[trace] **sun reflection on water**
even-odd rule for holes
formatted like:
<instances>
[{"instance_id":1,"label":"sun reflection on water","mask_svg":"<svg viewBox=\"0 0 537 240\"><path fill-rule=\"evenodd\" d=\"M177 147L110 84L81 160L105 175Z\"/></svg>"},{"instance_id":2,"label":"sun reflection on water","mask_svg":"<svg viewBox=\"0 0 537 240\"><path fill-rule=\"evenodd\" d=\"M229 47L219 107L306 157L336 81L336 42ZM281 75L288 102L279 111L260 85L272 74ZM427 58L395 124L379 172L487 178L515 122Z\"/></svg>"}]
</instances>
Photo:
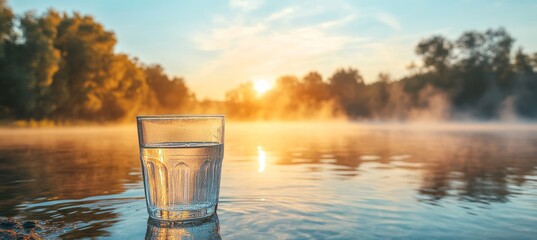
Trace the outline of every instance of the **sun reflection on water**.
<instances>
[{"instance_id":1,"label":"sun reflection on water","mask_svg":"<svg viewBox=\"0 0 537 240\"><path fill-rule=\"evenodd\" d=\"M266 156L265 152L262 147L263 146L259 146L257 147L258 151L258 162L259 166L258 168L258 172L263 173L265 171L266 165Z\"/></svg>"}]
</instances>

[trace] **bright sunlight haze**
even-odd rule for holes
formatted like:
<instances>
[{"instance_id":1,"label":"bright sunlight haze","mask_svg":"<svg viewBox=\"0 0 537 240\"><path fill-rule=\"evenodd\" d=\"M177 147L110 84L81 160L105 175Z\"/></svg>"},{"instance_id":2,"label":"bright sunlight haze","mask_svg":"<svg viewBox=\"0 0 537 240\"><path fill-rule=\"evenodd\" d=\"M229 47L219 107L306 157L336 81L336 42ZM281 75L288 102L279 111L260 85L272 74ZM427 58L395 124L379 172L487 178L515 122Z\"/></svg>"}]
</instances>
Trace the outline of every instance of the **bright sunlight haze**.
<instances>
[{"instance_id":1,"label":"bright sunlight haze","mask_svg":"<svg viewBox=\"0 0 537 240\"><path fill-rule=\"evenodd\" d=\"M35 1L10 1L9 5L19 14L33 9L41 13L52 7L60 11L78 11L83 14L91 14L100 22L116 32L118 41L117 50L132 54L147 63L160 63L171 76L183 76L198 98L224 99L225 93L241 83L255 80L255 76L278 76L288 74L301 76L312 70L317 70L325 77L333 73L334 69L348 66L359 67L366 83L375 82L378 72L388 72L396 78L406 75L409 62L418 60L414 54L413 47L420 39L437 34L453 38L468 30L482 30L490 28L505 27L529 53L537 51L537 19L534 15L537 10L537 3L533 1L490 1L486 0L470 1L444 1L441 6L435 1L299 1L236 0L212 2L197 1L193 2L172 1L156 4L150 1L79 1L61 0Z\"/></svg>"},{"instance_id":2,"label":"bright sunlight haze","mask_svg":"<svg viewBox=\"0 0 537 240\"><path fill-rule=\"evenodd\" d=\"M268 80L260 79L256 79L254 83L254 88L258 95L262 95L272 88L272 84Z\"/></svg>"}]
</instances>

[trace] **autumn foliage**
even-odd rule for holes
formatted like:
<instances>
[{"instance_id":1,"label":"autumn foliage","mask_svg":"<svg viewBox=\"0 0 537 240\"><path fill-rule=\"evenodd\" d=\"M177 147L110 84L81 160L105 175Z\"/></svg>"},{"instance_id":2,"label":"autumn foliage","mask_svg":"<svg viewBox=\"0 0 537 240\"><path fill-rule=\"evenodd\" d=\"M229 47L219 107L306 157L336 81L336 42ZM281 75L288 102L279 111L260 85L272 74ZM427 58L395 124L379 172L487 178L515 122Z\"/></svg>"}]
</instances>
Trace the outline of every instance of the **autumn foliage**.
<instances>
[{"instance_id":1,"label":"autumn foliage","mask_svg":"<svg viewBox=\"0 0 537 240\"><path fill-rule=\"evenodd\" d=\"M337 69L332 75L325 78L314 70L301 77L286 75L275 80L274 87L262 95L256 92L251 82L244 83L227 92L223 101L197 99L181 77L169 77L161 66L142 63L134 57L115 51L116 35L90 16L77 13L62 13L52 10L40 15L30 12L17 17L4 0L0 0L0 118L6 121L19 120L48 120L56 122L82 121L97 122L114 122L131 121L136 114L160 114L225 113L230 119L247 120L298 120L321 119L400 120L426 119L431 120L471 119L493 120L498 119L537 119L537 54L529 55L520 48L513 53L514 40L503 27L482 32L472 31L463 33L458 39L451 40L439 35L421 40L414 50L421 59L421 64L410 64L408 75L400 79L392 79L388 73L380 73L374 82L366 84L358 69L350 67Z\"/></svg>"}]
</instances>

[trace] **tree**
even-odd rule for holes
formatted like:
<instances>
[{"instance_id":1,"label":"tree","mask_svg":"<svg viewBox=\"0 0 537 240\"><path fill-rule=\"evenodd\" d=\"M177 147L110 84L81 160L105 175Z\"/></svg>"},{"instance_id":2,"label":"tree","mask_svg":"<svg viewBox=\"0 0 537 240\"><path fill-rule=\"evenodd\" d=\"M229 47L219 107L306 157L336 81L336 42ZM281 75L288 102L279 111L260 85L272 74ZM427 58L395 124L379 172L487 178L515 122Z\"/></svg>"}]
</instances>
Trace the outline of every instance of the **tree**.
<instances>
[{"instance_id":1,"label":"tree","mask_svg":"<svg viewBox=\"0 0 537 240\"><path fill-rule=\"evenodd\" d=\"M513 69L517 74L515 79L516 83L513 93L514 102L514 106L517 114L522 117L529 118L533 118L537 117L537 110L535 107L537 104L537 74L534 70L534 68L532 65L532 59L527 55L523 52L522 48L519 48L516 53L514 58Z\"/></svg>"},{"instance_id":2,"label":"tree","mask_svg":"<svg viewBox=\"0 0 537 240\"><path fill-rule=\"evenodd\" d=\"M534 69L537 69L537 52L533 54L532 60L532 64Z\"/></svg>"},{"instance_id":3,"label":"tree","mask_svg":"<svg viewBox=\"0 0 537 240\"><path fill-rule=\"evenodd\" d=\"M362 90L365 86L363 79L358 70L353 68L343 69L343 68L337 70L329 79L329 81L333 96L336 98L350 116L355 116L364 115L367 113L367 109L364 106L364 101L362 101L365 96L360 94L362 93Z\"/></svg>"},{"instance_id":4,"label":"tree","mask_svg":"<svg viewBox=\"0 0 537 240\"><path fill-rule=\"evenodd\" d=\"M145 77L150 88L153 91L154 95L157 99L160 106L166 109L173 109L176 111L184 110L184 109L192 100L193 96L189 91L182 78L175 77L170 79L164 72L164 69L159 65L152 65L145 68Z\"/></svg>"},{"instance_id":5,"label":"tree","mask_svg":"<svg viewBox=\"0 0 537 240\"><path fill-rule=\"evenodd\" d=\"M514 62L513 66L514 70L515 71L519 73L531 73L533 72L533 68L531 60L531 58L523 52L522 48L519 48L516 53L514 58Z\"/></svg>"},{"instance_id":6,"label":"tree","mask_svg":"<svg viewBox=\"0 0 537 240\"><path fill-rule=\"evenodd\" d=\"M31 12L26 13L21 19L20 22L24 44L21 45L19 52L19 64L24 72L24 77L18 80L23 84L22 91L19 96L23 98L24 106L21 107L21 114L26 118L33 118L40 119L51 113L53 109L53 105L51 93L51 86L53 82L53 77L59 68L60 55L58 50L54 48L54 40L56 37L57 27L61 19L57 12L52 10L40 17Z\"/></svg>"},{"instance_id":7,"label":"tree","mask_svg":"<svg viewBox=\"0 0 537 240\"><path fill-rule=\"evenodd\" d=\"M12 11L7 5L6 0L0 0L0 59L3 58L4 54L4 45L6 41L10 40L13 36L13 25L14 15Z\"/></svg>"},{"instance_id":8,"label":"tree","mask_svg":"<svg viewBox=\"0 0 537 240\"><path fill-rule=\"evenodd\" d=\"M433 36L433 37L420 41L416 47L415 51L418 55L422 57L424 64L425 68L432 69L439 73L443 73L449 66L449 61L451 57L453 46L454 45L442 36Z\"/></svg>"},{"instance_id":9,"label":"tree","mask_svg":"<svg viewBox=\"0 0 537 240\"><path fill-rule=\"evenodd\" d=\"M456 63L457 71L454 75L455 82L454 89L453 103L457 108L467 110L472 108L477 117L488 119L497 116L498 110L506 96L510 94L513 86L511 65L510 62L510 52L513 40L510 36L502 27L496 30L490 29L482 33L474 31L464 33L457 41L458 62Z\"/></svg>"},{"instance_id":10,"label":"tree","mask_svg":"<svg viewBox=\"0 0 537 240\"><path fill-rule=\"evenodd\" d=\"M15 28L13 23L15 17L4 1L0 1L0 116L24 119L41 119L46 118L58 120L117 121L133 116L137 112L152 109L157 112L170 111L182 111L191 101L195 101L194 95L190 93L182 78L168 78L160 66L145 67L136 60L124 54L115 54L114 49L116 40L113 32L107 30L90 16L85 16L75 12L71 15L50 10L44 14L39 16L32 12L28 12L21 16L19 27Z\"/></svg>"},{"instance_id":11,"label":"tree","mask_svg":"<svg viewBox=\"0 0 537 240\"><path fill-rule=\"evenodd\" d=\"M55 103L57 107L55 112L57 116L64 118L95 119L100 110L104 107L102 99L107 93L108 89L112 88L118 84L118 79L109 76L115 74L109 70L113 66L114 54L113 50L116 43L114 33L106 30L90 16L83 16L78 13L74 13L72 17L63 13L62 20L58 27L57 37L55 41L55 47L59 50L62 57L59 71L54 77L54 81L53 85L55 98Z\"/></svg>"},{"instance_id":12,"label":"tree","mask_svg":"<svg viewBox=\"0 0 537 240\"><path fill-rule=\"evenodd\" d=\"M143 68L137 61L137 59L131 59L125 54L114 55L114 59L109 69L110 73L110 79L106 80L111 84L105 84L105 90L101 98L103 105L98 114L98 120L105 121L127 119L131 118L137 113L148 108L150 104L155 104L151 99L155 96L150 94L149 88Z\"/></svg>"},{"instance_id":13,"label":"tree","mask_svg":"<svg viewBox=\"0 0 537 240\"><path fill-rule=\"evenodd\" d=\"M319 73L315 71L311 71L302 78L302 91L301 95L305 98L307 102L312 105L315 105L321 101L329 100L330 96L330 90L328 84L324 82L322 77Z\"/></svg>"},{"instance_id":14,"label":"tree","mask_svg":"<svg viewBox=\"0 0 537 240\"><path fill-rule=\"evenodd\" d=\"M460 66L464 68L477 68L485 65L487 61L485 54L483 52L483 47L485 43L485 38L483 34L475 31L464 32L456 41L456 45L458 52L458 61Z\"/></svg>"},{"instance_id":15,"label":"tree","mask_svg":"<svg viewBox=\"0 0 537 240\"><path fill-rule=\"evenodd\" d=\"M493 119L506 109L514 109L518 115L527 118L537 118L537 52L530 56L520 49L511 57L511 50L514 40L504 28L465 32L454 42L438 35L423 39L415 47L415 53L423 59L423 67L418 68L412 63L409 75L393 82L388 73L380 73L375 83L365 84L360 72L353 68L338 68L325 82L319 72L311 71L300 79L291 75L285 75L278 78L274 88L263 94L257 94L251 82L245 83L227 93L225 102L208 100L198 101L187 86L183 78L168 76L160 65L145 65L136 59L114 51L116 40L114 33L96 21L89 15L59 13L53 10L38 15L31 11L17 17L7 5L5 0L0 0L0 118L5 119L51 119L55 120L118 121L131 118L138 112L159 113L193 111L208 112L225 108L230 117L244 119L300 119L323 116L332 116L341 112L354 119L369 117L382 118L393 117L402 120L411 116L415 110L445 113L444 109L484 119Z\"/></svg>"},{"instance_id":16,"label":"tree","mask_svg":"<svg viewBox=\"0 0 537 240\"><path fill-rule=\"evenodd\" d=\"M482 33L473 31L464 33L457 41L457 48L459 52L460 66L466 69L479 69L493 72L497 78L497 82L503 85L507 86L507 79L510 73L510 54L512 45L514 40L502 27L496 30L490 29Z\"/></svg>"},{"instance_id":17,"label":"tree","mask_svg":"<svg viewBox=\"0 0 537 240\"><path fill-rule=\"evenodd\" d=\"M357 69L350 68L346 69L342 68L337 70L329 79L329 82L333 93L339 98L345 101L351 101L356 98L359 89L365 85L362 77Z\"/></svg>"},{"instance_id":18,"label":"tree","mask_svg":"<svg viewBox=\"0 0 537 240\"><path fill-rule=\"evenodd\" d=\"M8 52L12 52L14 41L14 35L13 27L14 15L11 9L7 5L6 0L0 0L0 117L5 117L10 115L13 110L13 104L11 99L15 94L12 81L14 73L12 58L13 54L8 56Z\"/></svg>"},{"instance_id":19,"label":"tree","mask_svg":"<svg viewBox=\"0 0 537 240\"><path fill-rule=\"evenodd\" d=\"M384 112L384 109L389 100L389 89L388 89L391 79L390 75L387 73L382 73L382 72L378 74L377 81L369 86L368 87L368 107L370 110L370 112L376 113L377 117L388 114Z\"/></svg>"},{"instance_id":20,"label":"tree","mask_svg":"<svg viewBox=\"0 0 537 240\"><path fill-rule=\"evenodd\" d=\"M252 82L241 84L236 88L226 93L226 109L229 114L239 119L252 119L256 117L258 109L258 101Z\"/></svg>"},{"instance_id":21,"label":"tree","mask_svg":"<svg viewBox=\"0 0 537 240\"><path fill-rule=\"evenodd\" d=\"M496 81L500 87L506 91L510 91L513 85L512 76L511 64L510 60L511 54L511 50L514 40L504 28L500 28L496 30L490 29L485 32L486 48L486 54L489 61L490 68L496 77Z\"/></svg>"}]
</instances>

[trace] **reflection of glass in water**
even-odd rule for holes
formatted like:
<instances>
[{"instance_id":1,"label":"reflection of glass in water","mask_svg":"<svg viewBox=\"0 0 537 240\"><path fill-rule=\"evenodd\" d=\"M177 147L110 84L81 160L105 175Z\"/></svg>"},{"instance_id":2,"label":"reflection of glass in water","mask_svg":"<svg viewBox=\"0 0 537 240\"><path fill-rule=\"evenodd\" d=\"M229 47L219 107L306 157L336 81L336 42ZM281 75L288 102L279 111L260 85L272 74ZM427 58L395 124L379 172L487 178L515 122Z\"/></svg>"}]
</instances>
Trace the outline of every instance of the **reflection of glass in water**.
<instances>
[{"instance_id":1,"label":"reflection of glass in water","mask_svg":"<svg viewBox=\"0 0 537 240\"><path fill-rule=\"evenodd\" d=\"M156 220L149 218L147 226L146 236L145 239L147 240L182 239L221 239L219 232L219 225L218 216L215 214L213 217L207 220L203 221L183 222L163 221Z\"/></svg>"},{"instance_id":2,"label":"reflection of glass in water","mask_svg":"<svg viewBox=\"0 0 537 240\"><path fill-rule=\"evenodd\" d=\"M144 175L149 212L150 216L159 219L173 219L177 220L201 218L209 216L215 213L218 199L220 180L220 170L222 162L223 145L215 143L166 143L147 146L141 150L142 162L145 168Z\"/></svg>"}]
</instances>

